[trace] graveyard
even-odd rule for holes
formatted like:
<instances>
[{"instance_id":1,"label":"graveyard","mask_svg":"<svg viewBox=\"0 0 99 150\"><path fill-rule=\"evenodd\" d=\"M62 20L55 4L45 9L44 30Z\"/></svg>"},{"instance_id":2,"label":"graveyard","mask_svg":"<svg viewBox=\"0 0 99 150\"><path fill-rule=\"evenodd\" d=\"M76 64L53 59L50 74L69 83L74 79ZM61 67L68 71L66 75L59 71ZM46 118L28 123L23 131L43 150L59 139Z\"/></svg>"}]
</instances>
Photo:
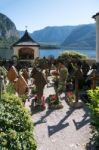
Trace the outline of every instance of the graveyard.
<instances>
[{"instance_id":1,"label":"graveyard","mask_svg":"<svg viewBox=\"0 0 99 150\"><path fill-rule=\"evenodd\" d=\"M39 58L39 44L37 43L31 38L26 30L24 35L17 42L12 45L13 49L13 55L10 61L4 60L0 60L0 150L66 150L99 150L99 50L97 49L97 56L95 61L90 60L84 55L73 52L67 52L62 54L57 58L51 57L45 58L47 57ZM99 13L92 17L95 18L98 24L99 20ZM99 32L99 28L97 28L97 32ZM97 48L99 47L98 41Z\"/></svg>"},{"instance_id":2,"label":"graveyard","mask_svg":"<svg viewBox=\"0 0 99 150\"><path fill-rule=\"evenodd\" d=\"M11 66L7 67L3 65L0 68L0 95L1 99L0 103L1 111L1 115L0 119L1 123L1 135L0 139L1 143L0 148L1 150L4 148L11 149L15 149L22 150L20 149L29 150L60 150L58 149L67 150L95 150L99 148L99 144L98 137L99 139L98 124L99 120L98 115L99 110L98 106L99 104L98 100L99 96L98 92L99 80L99 75L97 71L97 63L91 64L81 58L75 57L68 58L68 54L65 58L62 56L56 59L50 58L40 58L35 60L33 66L29 67L23 65L19 70L18 62L13 61L13 63ZM93 138L94 134L91 133L92 129L94 126L95 139ZM92 124L93 120L96 124Z\"/></svg>"}]
</instances>

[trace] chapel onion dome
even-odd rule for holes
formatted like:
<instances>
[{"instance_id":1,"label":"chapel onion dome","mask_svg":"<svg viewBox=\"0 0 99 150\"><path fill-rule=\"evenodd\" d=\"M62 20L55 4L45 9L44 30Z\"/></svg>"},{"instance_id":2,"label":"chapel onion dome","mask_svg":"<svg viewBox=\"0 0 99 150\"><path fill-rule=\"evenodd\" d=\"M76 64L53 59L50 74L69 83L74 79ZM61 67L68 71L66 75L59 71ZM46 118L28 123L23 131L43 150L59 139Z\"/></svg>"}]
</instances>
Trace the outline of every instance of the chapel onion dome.
<instances>
[{"instance_id":1,"label":"chapel onion dome","mask_svg":"<svg viewBox=\"0 0 99 150\"><path fill-rule=\"evenodd\" d=\"M12 47L17 46L31 46L40 47L40 45L29 35L27 30L26 30L23 36L16 42L12 45Z\"/></svg>"}]
</instances>

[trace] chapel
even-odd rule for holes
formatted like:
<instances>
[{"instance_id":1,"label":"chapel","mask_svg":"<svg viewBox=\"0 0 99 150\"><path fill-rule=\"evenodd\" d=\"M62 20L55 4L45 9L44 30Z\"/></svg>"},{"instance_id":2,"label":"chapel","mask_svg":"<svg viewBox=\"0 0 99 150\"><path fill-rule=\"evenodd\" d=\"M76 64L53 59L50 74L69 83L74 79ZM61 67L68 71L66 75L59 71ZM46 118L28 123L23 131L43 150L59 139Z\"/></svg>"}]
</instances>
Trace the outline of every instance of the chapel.
<instances>
[{"instance_id":1,"label":"chapel","mask_svg":"<svg viewBox=\"0 0 99 150\"><path fill-rule=\"evenodd\" d=\"M27 59L29 61L30 59L30 61L35 59L35 58L39 57L40 53L39 49L40 45L36 42L35 41L29 34L27 30L25 30L25 32L23 36L16 42L12 45L13 52L13 56L15 56L20 60L26 61Z\"/></svg>"}]
</instances>

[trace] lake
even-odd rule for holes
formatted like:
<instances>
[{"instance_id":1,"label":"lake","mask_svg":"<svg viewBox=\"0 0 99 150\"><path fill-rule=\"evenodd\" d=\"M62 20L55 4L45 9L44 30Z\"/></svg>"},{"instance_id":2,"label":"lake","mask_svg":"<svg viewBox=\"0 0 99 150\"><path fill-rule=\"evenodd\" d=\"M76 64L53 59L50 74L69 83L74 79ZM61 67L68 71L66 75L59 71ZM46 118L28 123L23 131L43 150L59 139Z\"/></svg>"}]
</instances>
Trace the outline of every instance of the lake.
<instances>
[{"instance_id":1,"label":"lake","mask_svg":"<svg viewBox=\"0 0 99 150\"><path fill-rule=\"evenodd\" d=\"M40 49L40 56L41 58L45 56L46 57L50 56L54 56L55 58L59 56L62 52L67 51L69 50L58 49ZM96 51L94 50L70 50L71 51L75 51L80 53L83 54L87 55L89 58L95 58L96 56Z\"/></svg>"}]
</instances>

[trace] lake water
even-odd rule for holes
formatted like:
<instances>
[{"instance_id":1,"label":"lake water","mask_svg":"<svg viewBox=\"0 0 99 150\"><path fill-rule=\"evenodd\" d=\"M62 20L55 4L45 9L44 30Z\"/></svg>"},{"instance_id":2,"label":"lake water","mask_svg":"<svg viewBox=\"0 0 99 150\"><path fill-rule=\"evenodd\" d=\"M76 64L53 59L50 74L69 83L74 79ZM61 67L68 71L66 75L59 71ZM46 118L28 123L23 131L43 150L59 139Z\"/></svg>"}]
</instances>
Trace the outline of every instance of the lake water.
<instances>
[{"instance_id":1,"label":"lake water","mask_svg":"<svg viewBox=\"0 0 99 150\"><path fill-rule=\"evenodd\" d=\"M69 50L58 49L40 49L40 56L41 58L45 56L46 57L50 56L54 56L55 58L59 56L62 52L67 51ZM80 53L83 54L87 55L89 58L95 58L96 56L96 51L94 50L70 50L71 51L75 51Z\"/></svg>"}]
</instances>

